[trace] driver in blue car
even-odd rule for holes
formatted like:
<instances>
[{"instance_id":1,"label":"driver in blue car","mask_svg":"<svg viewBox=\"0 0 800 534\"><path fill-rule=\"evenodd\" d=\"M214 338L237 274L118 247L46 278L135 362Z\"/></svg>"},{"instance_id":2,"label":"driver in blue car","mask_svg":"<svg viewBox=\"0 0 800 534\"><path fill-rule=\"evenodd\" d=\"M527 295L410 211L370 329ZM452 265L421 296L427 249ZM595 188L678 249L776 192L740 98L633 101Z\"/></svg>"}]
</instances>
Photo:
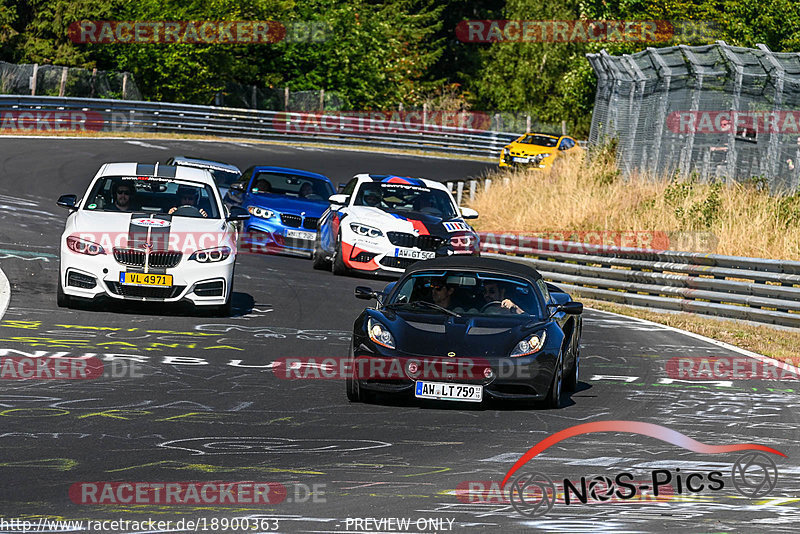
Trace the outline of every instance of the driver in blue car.
<instances>
[{"instance_id":1,"label":"driver in blue car","mask_svg":"<svg viewBox=\"0 0 800 534\"><path fill-rule=\"evenodd\" d=\"M195 188L185 187L179 187L177 196L179 200L178 206L173 207L167 212L170 214L174 213L178 209L186 206L194 208L204 217L209 217L206 211L197 207L199 194Z\"/></svg>"}]
</instances>

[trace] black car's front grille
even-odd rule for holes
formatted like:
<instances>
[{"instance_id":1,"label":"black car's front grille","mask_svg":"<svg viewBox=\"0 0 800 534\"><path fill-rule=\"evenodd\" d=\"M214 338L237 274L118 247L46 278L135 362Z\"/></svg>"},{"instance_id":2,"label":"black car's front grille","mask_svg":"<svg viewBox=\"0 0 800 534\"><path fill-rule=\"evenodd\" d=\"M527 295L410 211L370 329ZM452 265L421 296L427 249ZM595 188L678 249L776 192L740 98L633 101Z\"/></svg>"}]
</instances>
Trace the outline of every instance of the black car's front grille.
<instances>
[{"instance_id":1,"label":"black car's front grille","mask_svg":"<svg viewBox=\"0 0 800 534\"><path fill-rule=\"evenodd\" d=\"M150 287L132 286L124 285L118 282L105 281L109 288L114 294L130 297L155 298L165 299L176 297L184 290L185 286L160 287Z\"/></svg>"},{"instance_id":2,"label":"black car's front grille","mask_svg":"<svg viewBox=\"0 0 800 534\"><path fill-rule=\"evenodd\" d=\"M177 266L182 257L181 251L151 251L149 257L149 267L154 268L171 268ZM114 248L114 257L117 262L126 266L143 267L145 262L145 254L144 250L133 249L129 248Z\"/></svg>"},{"instance_id":3,"label":"black car's front grille","mask_svg":"<svg viewBox=\"0 0 800 534\"><path fill-rule=\"evenodd\" d=\"M317 230L318 221L318 217L306 217L303 222L303 228L311 230Z\"/></svg>"},{"instance_id":4,"label":"black car's front grille","mask_svg":"<svg viewBox=\"0 0 800 534\"><path fill-rule=\"evenodd\" d=\"M409 266L417 261L413 259L403 258L390 257L386 256L379 261L380 264L385 267L405 269Z\"/></svg>"},{"instance_id":5,"label":"black car's front grille","mask_svg":"<svg viewBox=\"0 0 800 534\"><path fill-rule=\"evenodd\" d=\"M296 215L285 214L281 214L281 223L286 226L297 228L301 227L301 217Z\"/></svg>"},{"instance_id":6,"label":"black car's front grille","mask_svg":"<svg viewBox=\"0 0 800 534\"><path fill-rule=\"evenodd\" d=\"M412 248L416 247L422 250L429 251L435 251L442 246L445 240L437 236L427 235L422 235L418 236L413 234L401 232L388 232L387 236L391 243L399 247Z\"/></svg>"}]
</instances>

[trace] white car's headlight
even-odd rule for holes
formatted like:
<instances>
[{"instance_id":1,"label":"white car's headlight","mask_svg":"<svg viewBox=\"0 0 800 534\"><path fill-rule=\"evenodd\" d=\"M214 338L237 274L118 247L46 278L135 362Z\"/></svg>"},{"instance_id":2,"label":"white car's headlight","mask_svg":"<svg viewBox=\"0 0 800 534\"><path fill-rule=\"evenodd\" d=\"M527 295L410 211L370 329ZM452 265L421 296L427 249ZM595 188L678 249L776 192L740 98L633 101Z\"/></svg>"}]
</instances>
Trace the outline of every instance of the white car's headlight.
<instances>
[{"instance_id":1,"label":"white car's headlight","mask_svg":"<svg viewBox=\"0 0 800 534\"><path fill-rule=\"evenodd\" d=\"M374 342L382 346L393 349L395 348L395 343L391 332L383 325L370 317L367 322L367 327L370 339Z\"/></svg>"},{"instance_id":2,"label":"white car's headlight","mask_svg":"<svg viewBox=\"0 0 800 534\"><path fill-rule=\"evenodd\" d=\"M376 228L369 226L357 223L350 223L351 230L357 234L362 236L375 238L383 236L383 232Z\"/></svg>"},{"instance_id":3,"label":"white car's headlight","mask_svg":"<svg viewBox=\"0 0 800 534\"><path fill-rule=\"evenodd\" d=\"M272 211L267 209L254 206L248 206L247 211L252 215L256 217L265 219L269 219L275 216L275 213Z\"/></svg>"},{"instance_id":4,"label":"white car's headlight","mask_svg":"<svg viewBox=\"0 0 800 534\"><path fill-rule=\"evenodd\" d=\"M66 240L67 246L70 250L76 253L94 256L104 254L106 254L102 246L91 241L85 240L75 236L69 236Z\"/></svg>"},{"instance_id":5,"label":"white car's headlight","mask_svg":"<svg viewBox=\"0 0 800 534\"><path fill-rule=\"evenodd\" d=\"M528 337L518 343L510 355L510 357L520 357L536 353L543 348L546 336L546 332L542 331Z\"/></svg>"},{"instance_id":6,"label":"white car's headlight","mask_svg":"<svg viewBox=\"0 0 800 534\"><path fill-rule=\"evenodd\" d=\"M222 246L196 251L188 259L197 261L201 263L207 263L223 261L228 258L231 252L231 248L226 246Z\"/></svg>"}]
</instances>

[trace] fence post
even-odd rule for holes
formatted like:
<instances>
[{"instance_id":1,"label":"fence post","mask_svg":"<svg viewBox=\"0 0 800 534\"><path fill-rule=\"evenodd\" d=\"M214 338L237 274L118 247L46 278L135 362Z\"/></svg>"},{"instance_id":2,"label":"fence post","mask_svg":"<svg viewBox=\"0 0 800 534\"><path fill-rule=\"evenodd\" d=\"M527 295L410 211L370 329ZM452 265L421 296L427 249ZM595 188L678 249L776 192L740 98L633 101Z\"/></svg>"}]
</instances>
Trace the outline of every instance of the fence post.
<instances>
[{"instance_id":1,"label":"fence post","mask_svg":"<svg viewBox=\"0 0 800 534\"><path fill-rule=\"evenodd\" d=\"M717 46L719 46L722 52L722 56L732 65L735 71L735 83L732 104L731 108L732 116L730 131L728 137L726 181L734 181L736 178L736 171L737 149L735 139L737 124L736 115L739 111L744 72L744 62L732 52L727 44L723 41L717 41Z\"/></svg>"},{"instance_id":2,"label":"fence post","mask_svg":"<svg viewBox=\"0 0 800 534\"><path fill-rule=\"evenodd\" d=\"M477 180L470 180L469 184L469 188L470 192L469 191L470 201L474 201L476 193L477 184Z\"/></svg>"},{"instance_id":3,"label":"fence post","mask_svg":"<svg viewBox=\"0 0 800 534\"><path fill-rule=\"evenodd\" d=\"M320 111L324 113L324 100L325 90L321 88L319 96L319 103Z\"/></svg>"},{"instance_id":4,"label":"fence post","mask_svg":"<svg viewBox=\"0 0 800 534\"><path fill-rule=\"evenodd\" d=\"M491 186L492 180L488 178L484 180L484 191L485 193L488 192Z\"/></svg>"},{"instance_id":5,"label":"fence post","mask_svg":"<svg viewBox=\"0 0 800 534\"><path fill-rule=\"evenodd\" d=\"M691 109L692 117L696 117L699 109L700 97L701 97L706 69L700 63L689 48L685 45L679 45L681 50L692 65L693 69L697 71L696 82L696 86L692 88L692 100ZM692 161L692 155L695 136L695 130L693 127L687 134L687 138L686 143L682 150L679 167L680 174L687 176L689 173Z\"/></svg>"},{"instance_id":6,"label":"fence post","mask_svg":"<svg viewBox=\"0 0 800 534\"><path fill-rule=\"evenodd\" d=\"M452 193L453 191L453 182L445 182L445 184L447 188L448 191Z\"/></svg>"},{"instance_id":7,"label":"fence post","mask_svg":"<svg viewBox=\"0 0 800 534\"><path fill-rule=\"evenodd\" d=\"M122 89L122 94L121 96L123 100L126 99L127 88L128 78L129 75L128 72L124 72L123 74Z\"/></svg>"},{"instance_id":8,"label":"fence post","mask_svg":"<svg viewBox=\"0 0 800 534\"><path fill-rule=\"evenodd\" d=\"M564 120L561 121L561 126L562 136L566 136L567 134L566 121Z\"/></svg>"},{"instance_id":9,"label":"fence post","mask_svg":"<svg viewBox=\"0 0 800 534\"><path fill-rule=\"evenodd\" d=\"M530 133L531 131L531 117L530 115L526 115L526 133Z\"/></svg>"},{"instance_id":10,"label":"fence post","mask_svg":"<svg viewBox=\"0 0 800 534\"><path fill-rule=\"evenodd\" d=\"M765 58L772 66L775 70L769 74L774 80L775 91L773 101L773 113L777 116L783 104L783 98L785 74L785 70L781 63L779 63L769 48L763 44L757 44L758 48L765 52ZM780 135L773 127L768 133L769 137L766 161L762 161L761 170L762 174L770 176L780 177L786 173L779 172L782 166L780 159ZM795 159L793 162L794 168L791 172L791 174L797 175L799 162ZM783 185L790 187L791 175L789 179L785 179Z\"/></svg>"},{"instance_id":11,"label":"fence post","mask_svg":"<svg viewBox=\"0 0 800 534\"><path fill-rule=\"evenodd\" d=\"M284 111L289 111L289 88L285 86L284 91Z\"/></svg>"},{"instance_id":12,"label":"fence post","mask_svg":"<svg viewBox=\"0 0 800 534\"><path fill-rule=\"evenodd\" d=\"M424 102L423 107L422 128L423 132L427 131L426 130L427 120L428 108L428 104Z\"/></svg>"},{"instance_id":13,"label":"fence post","mask_svg":"<svg viewBox=\"0 0 800 534\"><path fill-rule=\"evenodd\" d=\"M97 68L93 68L92 73L91 81L91 85L90 98L94 98L95 96L96 77L97 73Z\"/></svg>"},{"instance_id":14,"label":"fence post","mask_svg":"<svg viewBox=\"0 0 800 534\"><path fill-rule=\"evenodd\" d=\"M63 67L61 77L59 91L59 97L64 97L65 93L65 88L67 79L68 71L68 67ZM123 78L123 99L124 97L124 90L125 84Z\"/></svg>"},{"instance_id":15,"label":"fence post","mask_svg":"<svg viewBox=\"0 0 800 534\"><path fill-rule=\"evenodd\" d=\"M463 192L464 181L458 181L457 184L457 205L461 207Z\"/></svg>"},{"instance_id":16,"label":"fence post","mask_svg":"<svg viewBox=\"0 0 800 534\"><path fill-rule=\"evenodd\" d=\"M256 85L252 85L251 94L251 105L252 109L258 109L257 94L257 89Z\"/></svg>"},{"instance_id":17,"label":"fence post","mask_svg":"<svg viewBox=\"0 0 800 534\"><path fill-rule=\"evenodd\" d=\"M648 46L647 50L654 63L658 65L657 70L658 74L663 80L660 99L658 116L656 118L657 129L653 149L652 162L650 169L654 175L660 174L661 168L660 162L662 150L664 128L666 124L669 105L670 88L672 76L672 71L663 59L654 48ZM672 172L671 167L668 171Z\"/></svg>"},{"instance_id":18,"label":"fence post","mask_svg":"<svg viewBox=\"0 0 800 534\"><path fill-rule=\"evenodd\" d=\"M29 86L31 90L31 95L34 96L36 95L37 78L38 72L38 63L33 64L33 72L29 82Z\"/></svg>"}]
</instances>

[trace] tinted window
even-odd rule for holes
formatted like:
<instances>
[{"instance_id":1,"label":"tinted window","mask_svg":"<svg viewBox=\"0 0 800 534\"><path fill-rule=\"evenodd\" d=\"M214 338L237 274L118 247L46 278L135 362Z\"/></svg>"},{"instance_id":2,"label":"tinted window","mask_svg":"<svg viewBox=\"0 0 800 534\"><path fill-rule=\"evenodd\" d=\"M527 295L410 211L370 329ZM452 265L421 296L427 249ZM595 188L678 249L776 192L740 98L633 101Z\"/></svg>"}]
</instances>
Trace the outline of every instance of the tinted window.
<instances>
[{"instance_id":1,"label":"tinted window","mask_svg":"<svg viewBox=\"0 0 800 534\"><path fill-rule=\"evenodd\" d=\"M201 209L211 218L219 218L219 211L213 190L210 186L190 181L148 177L124 176L99 178L89 195L83 209L90 211L106 211L110 212L131 211L166 214L173 208L189 205L190 209L183 209L173 216L202 217Z\"/></svg>"},{"instance_id":2,"label":"tinted window","mask_svg":"<svg viewBox=\"0 0 800 534\"><path fill-rule=\"evenodd\" d=\"M556 147L558 140L558 138L536 134L528 134L519 141L520 143L529 144L546 147Z\"/></svg>"},{"instance_id":3,"label":"tinted window","mask_svg":"<svg viewBox=\"0 0 800 534\"><path fill-rule=\"evenodd\" d=\"M514 315L542 317L539 296L536 288L527 281L515 277L496 274L464 271L446 270L444 271L423 271L415 273L403 282L388 304L393 307L412 309L424 312L441 313L429 307L413 304L422 301L438 305L460 314L477 315Z\"/></svg>"},{"instance_id":4,"label":"tinted window","mask_svg":"<svg viewBox=\"0 0 800 534\"><path fill-rule=\"evenodd\" d=\"M400 184L375 182L366 182L361 187L356 196L354 205L361 206L377 207L392 212L418 212L425 213L446 219L457 217L457 212L448 194L444 191L425 187Z\"/></svg>"},{"instance_id":5,"label":"tinted window","mask_svg":"<svg viewBox=\"0 0 800 534\"><path fill-rule=\"evenodd\" d=\"M327 203L327 199L334 194L333 188L328 182L318 179L286 174L265 172L256 174L251 184L251 192L257 194L265 194L280 195Z\"/></svg>"}]
</instances>

